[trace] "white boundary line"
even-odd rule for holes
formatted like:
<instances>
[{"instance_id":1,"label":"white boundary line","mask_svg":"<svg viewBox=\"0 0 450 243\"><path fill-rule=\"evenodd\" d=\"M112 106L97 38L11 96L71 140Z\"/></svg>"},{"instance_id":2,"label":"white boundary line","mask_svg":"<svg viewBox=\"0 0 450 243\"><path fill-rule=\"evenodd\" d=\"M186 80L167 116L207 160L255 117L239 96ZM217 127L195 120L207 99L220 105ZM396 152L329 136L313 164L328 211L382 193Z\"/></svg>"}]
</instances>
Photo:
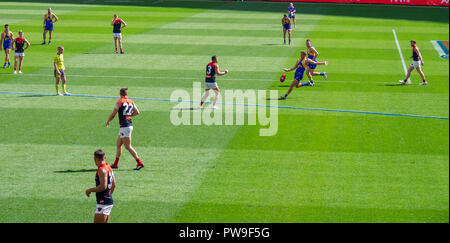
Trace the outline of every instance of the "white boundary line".
<instances>
[{"instance_id":1,"label":"white boundary line","mask_svg":"<svg viewBox=\"0 0 450 243\"><path fill-rule=\"evenodd\" d=\"M65 74L69 77L90 78L97 78L128 79L167 79L172 77L162 76L125 76L92 75L79 75L75 74L71 75L69 74ZM228 80L233 81L252 81L273 82L277 81L276 79L252 78L228 78L226 77L221 79L225 82ZM324 83L367 83L367 81L354 81L332 80L320 80L317 82ZM46 74L25 74L19 75L10 73L7 74L2 74L4 75L22 77L30 76L43 77L54 77L54 75ZM203 80L202 78L194 77L177 77L173 79L186 80L199 81ZM388 84L392 82L373 82L379 84ZM289 83L289 79L287 82Z\"/></svg>"},{"instance_id":2,"label":"white boundary line","mask_svg":"<svg viewBox=\"0 0 450 243\"><path fill-rule=\"evenodd\" d=\"M404 69L405 75L407 74L407 70L405 61L402 54L400 46L398 40L395 30L396 29L392 29L392 30L395 40L399 53L402 63ZM411 84L411 81L408 77L407 83Z\"/></svg>"}]
</instances>

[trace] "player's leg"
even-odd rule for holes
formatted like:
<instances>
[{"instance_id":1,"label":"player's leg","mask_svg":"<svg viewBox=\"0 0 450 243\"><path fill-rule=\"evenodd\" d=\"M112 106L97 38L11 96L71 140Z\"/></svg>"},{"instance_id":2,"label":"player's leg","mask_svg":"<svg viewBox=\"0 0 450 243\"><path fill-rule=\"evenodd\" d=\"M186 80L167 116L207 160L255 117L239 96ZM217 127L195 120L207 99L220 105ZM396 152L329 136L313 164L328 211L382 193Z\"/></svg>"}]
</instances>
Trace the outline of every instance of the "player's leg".
<instances>
[{"instance_id":1,"label":"player's leg","mask_svg":"<svg viewBox=\"0 0 450 243\"><path fill-rule=\"evenodd\" d=\"M214 102L212 107L213 109L217 109L216 104L220 96L220 90L218 86L217 87L213 89L215 93L215 95Z\"/></svg>"},{"instance_id":2,"label":"player's leg","mask_svg":"<svg viewBox=\"0 0 450 243\"><path fill-rule=\"evenodd\" d=\"M283 32L284 44L286 44L286 29L287 28L283 27Z\"/></svg>"},{"instance_id":3,"label":"player's leg","mask_svg":"<svg viewBox=\"0 0 450 243\"><path fill-rule=\"evenodd\" d=\"M400 83L405 84L407 83L407 81L410 77L411 73L414 69L414 67L412 64L407 71L407 72L406 76L404 80L399 80Z\"/></svg>"},{"instance_id":4,"label":"player's leg","mask_svg":"<svg viewBox=\"0 0 450 243\"><path fill-rule=\"evenodd\" d=\"M62 86L63 94L66 95L71 95L69 94L71 93L67 92L66 87L66 77L64 71L62 71L61 76Z\"/></svg>"},{"instance_id":5,"label":"player's leg","mask_svg":"<svg viewBox=\"0 0 450 243\"><path fill-rule=\"evenodd\" d=\"M427 83L425 76L420 66L420 64L417 68L416 66L416 69L421 77L422 78L422 82L421 85L426 85Z\"/></svg>"},{"instance_id":6,"label":"player's leg","mask_svg":"<svg viewBox=\"0 0 450 243\"><path fill-rule=\"evenodd\" d=\"M118 168L119 159L120 159L122 152L122 147L123 143L121 138L119 134L117 141L116 142L116 158L114 164L113 163L112 168Z\"/></svg>"},{"instance_id":7,"label":"player's leg","mask_svg":"<svg viewBox=\"0 0 450 243\"><path fill-rule=\"evenodd\" d=\"M123 143L125 148L126 148L136 161L137 162L137 166L136 166L135 170L138 170L145 166L139 157L136 151L132 146L131 143L131 133L130 136L122 138Z\"/></svg>"},{"instance_id":8,"label":"player's leg","mask_svg":"<svg viewBox=\"0 0 450 243\"><path fill-rule=\"evenodd\" d=\"M205 93L204 93L203 97L199 106L199 108L202 108L203 103L205 102L209 95L210 89L206 88L208 89L205 89Z\"/></svg>"},{"instance_id":9,"label":"player's leg","mask_svg":"<svg viewBox=\"0 0 450 243\"><path fill-rule=\"evenodd\" d=\"M122 54L124 54L123 50L122 41L122 37L121 35L118 39L118 41L121 55Z\"/></svg>"},{"instance_id":10,"label":"player's leg","mask_svg":"<svg viewBox=\"0 0 450 243\"><path fill-rule=\"evenodd\" d=\"M293 88L298 86L299 85L299 81L295 79L294 79L289 88L284 96L281 96L281 99L286 99L288 95L292 92Z\"/></svg>"},{"instance_id":11,"label":"player's leg","mask_svg":"<svg viewBox=\"0 0 450 243\"><path fill-rule=\"evenodd\" d=\"M114 37L115 51L115 53L118 53L118 38L116 37Z\"/></svg>"},{"instance_id":12,"label":"player's leg","mask_svg":"<svg viewBox=\"0 0 450 243\"><path fill-rule=\"evenodd\" d=\"M108 223L109 219L109 216L108 215L100 214L96 214L98 213L94 214L94 223Z\"/></svg>"},{"instance_id":13,"label":"player's leg","mask_svg":"<svg viewBox=\"0 0 450 243\"><path fill-rule=\"evenodd\" d=\"M56 70L54 70L54 74L56 82L55 87L56 91L56 95L61 95L63 94L59 93L59 86L60 80L60 76L58 75Z\"/></svg>"},{"instance_id":14,"label":"player's leg","mask_svg":"<svg viewBox=\"0 0 450 243\"><path fill-rule=\"evenodd\" d=\"M19 65L18 70L19 68L18 73L21 74L22 73L21 69L22 70L23 59L24 57L25 56L21 55L19 57Z\"/></svg>"},{"instance_id":15,"label":"player's leg","mask_svg":"<svg viewBox=\"0 0 450 243\"><path fill-rule=\"evenodd\" d=\"M52 30L47 31L49 32L49 39L48 44L50 44L52 39Z\"/></svg>"},{"instance_id":16,"label":"player's leg","mask_svg":"<svg viewBox=\"0 0 450 243\"><path fill-rule=\"evenodd\" d=\"M289 46L291 43L291 31L293 30L289 29L288 31L289 39Z\"/></svg>"},{"instance_id":17,"label":"player's leg","mask_svg":"<svg viewBox=\"0 0 450 243\"><path fill-rule=\"evenodd\" d=\"M11 50L12 49L9 48L5 49L6 57L8 63L8 67L9 69L11 65L10 56Z\"/></svg>"},{"instance_id":18,"label":"player's leg","mask_svg":"<svg viewBox=\"0 0 450 243\"><path fill-rule=\"evenodd\" d=\"M18 73L17 72L18 57L19 56L15 54L14 59L14 74Z\"/></svg>"},{"instance_id":19,"label":"player's leg","mask_svg":"<svg viewBox=\"0 0 450 243\"><path fill-rule=\"evenodd\" d=\"M41 44L45 44L46 42L46 35L47 31L46 27L44 27L43 36L43 43Z\"/></svg>"}]
</instances>

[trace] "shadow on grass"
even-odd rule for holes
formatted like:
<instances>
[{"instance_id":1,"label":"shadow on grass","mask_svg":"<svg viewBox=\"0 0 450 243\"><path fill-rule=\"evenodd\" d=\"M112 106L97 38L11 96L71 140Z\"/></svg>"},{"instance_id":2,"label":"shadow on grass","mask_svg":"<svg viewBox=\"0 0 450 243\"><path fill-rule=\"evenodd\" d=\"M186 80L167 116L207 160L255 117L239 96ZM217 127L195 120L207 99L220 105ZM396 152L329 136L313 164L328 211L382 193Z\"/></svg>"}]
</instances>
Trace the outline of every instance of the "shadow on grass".
<instances>
[{"instance_id":1,"label":"shadow on grass","mask_svg":"<svg viewBox=\"0 0 450 243\"><path fill-rule=\"evenodd\" d=\"M76 170L72 170L68 169L70 170L58 171L53 171L56 173L78 173L91 172L95 172L98 170L96 169L84 169Z\"/></svg>"},{"instance_id":2,"label":"shadow on grass","mask_svg":"<svg viewBox=\"0 0 450 243\"><path fill-rule=\"evenodd\" d=\"M294 3L297 7L297 15L305 14L312 15L324 15L354 17L359 17L385 19L396 19L418 21L430 21L435 22L448 23L449 19L449 14L448 7L435 7L417 6L395 5L356 4L313 3ZM286 11L289 2L276 2L262 1L254 2L250 1L244 2L229 2L226 0L209 0L207 1L193 0L105 0L32 0L16 0L15 2L61 3L80 4L89 4L119 6L153 7L164 8L178 8L226 10L241 11L278 12L283 15ZM57 12L57 6L50 6L56 10Z\"/></svg>"}]
</instances>

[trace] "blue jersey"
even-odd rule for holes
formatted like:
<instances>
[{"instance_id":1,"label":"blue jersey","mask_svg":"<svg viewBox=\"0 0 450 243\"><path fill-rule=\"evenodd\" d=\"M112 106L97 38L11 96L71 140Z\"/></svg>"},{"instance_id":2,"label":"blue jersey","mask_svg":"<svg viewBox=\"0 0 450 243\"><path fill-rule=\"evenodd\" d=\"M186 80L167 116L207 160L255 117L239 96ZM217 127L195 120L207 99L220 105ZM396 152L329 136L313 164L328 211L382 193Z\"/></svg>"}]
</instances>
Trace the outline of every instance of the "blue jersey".
<instances>
[{"instance_id":1,"label":"blue jersey","mask_svg":"<svg viewBox=\"0 0 450 243\"><path fill-rule=\"evenodd\" d=\"M4 34L3 45L3 49L11 49L12 40L13 36L12 32L8 31L7 33L5 30Z\"/></svg>"},{"instance_id":2,"label":"blue jersey","mask_svg":"<svg viewBox=\"0 0 450 243\"><path fill-rule=\"evenodd\" d=\"M306 59L298 59L298 64L294 77L295 80L300 81L303 79L304 73L306 69L307 66Z\"/></svg>"},{"instance_id":3,"label":"blue jersey","mask_svg":"<svg viewBox=\"0 0 450 243\"><path fill-rule=\"evenodd\" d=\"M294 10L295 12L295 7L288 7L288 11L290 19L291 18L295 18L295 14Z\"/></svg>"},{"instance_id":4,"label":"blue jersey","mask_svg":"<svg viewBox=\"0 0 450 243\"><path fill-rule=\"evenodd\" d=\"M314 61L317 61L317 59L315 55L315 54L316 53L311 50L315 47L311 46L308 50L308 58ZM314 69L318 66L315 64L309 64L308 67L309 65L310 69Z\"/></svg>"},{"instance_id":5,"label":"blue jersey","mask_svg":"<svg viewBox=\"0 0 450 243\"><path fill-rule=\"evenodd\" d=\"M119 107L118 111L119 123L120 127L129 127L133 126L131 118L132 113L133 115L134 107L134 102L126 97L123 97L119 99Z\"/></svg>"}]
</instances>

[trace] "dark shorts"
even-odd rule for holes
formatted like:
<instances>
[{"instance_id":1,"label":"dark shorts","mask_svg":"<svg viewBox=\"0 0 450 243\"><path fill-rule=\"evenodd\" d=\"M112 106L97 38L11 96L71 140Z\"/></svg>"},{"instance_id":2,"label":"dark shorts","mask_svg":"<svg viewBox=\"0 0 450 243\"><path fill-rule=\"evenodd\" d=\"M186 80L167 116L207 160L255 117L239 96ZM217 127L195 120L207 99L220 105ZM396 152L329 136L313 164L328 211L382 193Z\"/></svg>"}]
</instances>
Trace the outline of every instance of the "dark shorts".
<instances>
[{"instance_id":1,"label":"dark shorts","mask_svg":"<svg viewBox=\"0 0 450 243\"><path fill-rule=\"evenodd\" d=\"M45 26L45 30L49 31L53 31L53 24L51 25L47 25Z\"/></svg>"},{"instance_id":2,"label":"dark shorts","mask_svg":"<svg viewBox=\"0 0 450 243\"><path fill-rule=\"evenodd\" d=\"M315 69L317 66L317 64L308 64L308 67L311 69ZM316 62L317 62L317 59L312 60Z\"/></svg>"},{"instance_id":3,"label":"dark shorts","mask_svg":"<svg viewBox=\"0 0 450 243\"><path fill-rule=\"evenodd\" d=\"M284 24L283 27L286 31L287 30L291 29L291 25L289 24Z\"/></svg>"},{"instance_id":4,"label":"dark shorts","mask_svg":"<svg viewBox=\"0 0 450 243\"><path fill-rule=\"evenodd\" d=\"M3 49L11 49L11 41L4 41L3 44Z\"/></svg>"},{"instance_id":5,"label":"dark shorts","mask_svg":"<svg viewBox=\"0 0 450 243\"><path fill-rule=\"evenodd\" d=\"M63 69L59 69L60 74L59 77L56 70L54 70L54 74L55 78L57 78L62 77L60 78L65 77L65 70Z\"/></svg>"}]
</instances>

